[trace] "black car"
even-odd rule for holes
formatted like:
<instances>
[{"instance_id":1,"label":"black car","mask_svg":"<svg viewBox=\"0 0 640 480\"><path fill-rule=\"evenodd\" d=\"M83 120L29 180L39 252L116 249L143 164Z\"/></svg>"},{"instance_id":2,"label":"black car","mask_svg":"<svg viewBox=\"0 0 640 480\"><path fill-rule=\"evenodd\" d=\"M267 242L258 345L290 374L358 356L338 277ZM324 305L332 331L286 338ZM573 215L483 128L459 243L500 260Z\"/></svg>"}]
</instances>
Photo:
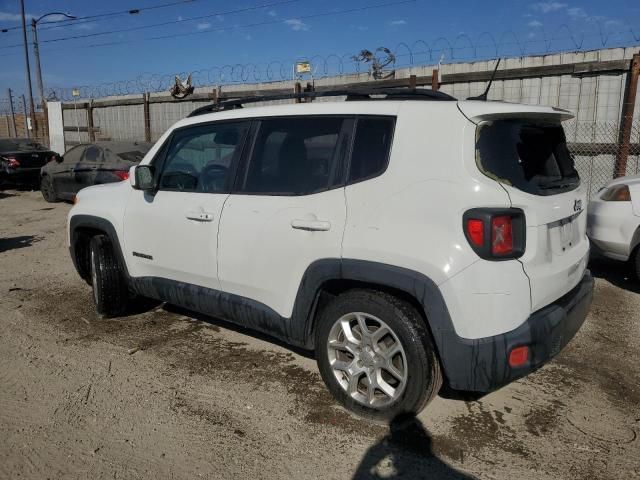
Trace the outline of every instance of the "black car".
<instances>
[{"instance_id":1,"label":"black car","mask_svg":"<svg viewBox=\"0 0 640 480\"><path fill-rule=\"evenodd\" d=\"M0 140L0 181L6 181L13 184L38 185L41 168L49 161L56 157L55 153L36 141L26 138L4 138Z\"/></svg>"},{"instance_id":2,"label":"black car","mask_svg":"<svg viewBox=\"0 0 640 480\"><path fill-rule=\"evenodd\" d=\"M64 156L51 161L41 169L41 191L46 201L53 202L63 199L71 200L80 189L93 185L122 181L128 179L130 167L139 163L153 145L153 143L124 141L104 141L90 144L82 144L74 147L67 151Z\"/></svg>"}]
</instances>

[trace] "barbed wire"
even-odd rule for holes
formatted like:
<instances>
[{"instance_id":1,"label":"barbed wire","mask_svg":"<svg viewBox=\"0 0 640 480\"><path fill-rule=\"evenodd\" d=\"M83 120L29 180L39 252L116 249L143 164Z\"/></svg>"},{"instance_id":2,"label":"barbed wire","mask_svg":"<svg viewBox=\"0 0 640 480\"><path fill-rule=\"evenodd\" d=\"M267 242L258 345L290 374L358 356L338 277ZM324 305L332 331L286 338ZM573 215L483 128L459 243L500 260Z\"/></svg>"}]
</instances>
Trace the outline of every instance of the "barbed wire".
<instances>
[{"instance_id":1,"label":"barbed wire","mask_svg":"<svg viewBox=\"0 0 640 480\"><path fill-rule=\"evenodd\" d=\"M630 26L624 30L614 32L608 31L599 24L597 31L576 33L564 23L551 33L540 29L535 38L521 39L517 33L511 30L495 35L490 32L482 32L473 40L469 35L462 33L451 40L443 36L430 41L401 42L390 50L395 60L390 69L428 66L441 62L445 64L496 59L502 57L515 57L585 51L593 49L631 46L640 43L640 33ZM367 73L367 67L355 59L354 53L315 55L309 57L258 63L236 63L185 72L178 72L162 74L146 73L133 78L97 84L66 87L51 87L46 89L46 97L69 101L73 100L73 90L79 90L79 99L89 99L168 91L174 83L175 75L185 78L191 72L194 87L221 86L236 84L277 82L292 80L294 63L301 60L310 61L313 67L313 78L318 79L355 74Z\"/></svg>"}]
</instances>

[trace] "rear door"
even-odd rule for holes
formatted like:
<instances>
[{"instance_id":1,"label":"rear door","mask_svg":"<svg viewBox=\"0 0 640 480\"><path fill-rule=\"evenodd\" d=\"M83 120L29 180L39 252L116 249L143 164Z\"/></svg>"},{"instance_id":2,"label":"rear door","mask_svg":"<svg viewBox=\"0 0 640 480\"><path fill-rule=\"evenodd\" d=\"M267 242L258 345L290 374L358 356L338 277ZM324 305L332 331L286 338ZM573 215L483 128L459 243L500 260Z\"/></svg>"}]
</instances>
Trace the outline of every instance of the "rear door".
<instances>
[{"instance_id":1,"label":"rear door","mask_svg":"<svg viewBox=\"0 0 640 480\"><path fill-rule=\"evenodd\" d=\"M102 148L96 145L87 145L80 162L75 166L72 177L72 187L75 193L84 188L95 184L95 181L99 168L103 161L103 152Z\"/></svg>"},{"instance_id":2,"label":"rear door","mask_svg":"<svg viewBox=\"0 0 640 480\"><path fill-rule=\"evenodd\" d=\"M237 188L229 197L225 205L220 223L219 278L224 291L257 301L271 308L284 317L290 317L297 292L306 269L316 260L341 257L341 243L345 225L346 211L342 172L342 167L353 122L342 117L293 117L266 119L258 122L257 131L248 163L240 173Z\"/></svg>"},{"instance_id":3,"label":"rear door","mask_svg":"<svg viewBox=\"0 0 640 480\"><path fill-rule=\"evenodd\" d=\"M571 155L567 148L564 132L558 117L544 118L497 119L480 123L477 130L476 159L478 167L487 175L499 182L509 195L513 207L520 208L525 212L527 230L525 254L519 259L530 281L532 310L536 311L561 297L575 287L583 276L588 258L589 244L586 235L586 210L587 198L586 189L582 186Z\"/></svg>"}]
</instances>

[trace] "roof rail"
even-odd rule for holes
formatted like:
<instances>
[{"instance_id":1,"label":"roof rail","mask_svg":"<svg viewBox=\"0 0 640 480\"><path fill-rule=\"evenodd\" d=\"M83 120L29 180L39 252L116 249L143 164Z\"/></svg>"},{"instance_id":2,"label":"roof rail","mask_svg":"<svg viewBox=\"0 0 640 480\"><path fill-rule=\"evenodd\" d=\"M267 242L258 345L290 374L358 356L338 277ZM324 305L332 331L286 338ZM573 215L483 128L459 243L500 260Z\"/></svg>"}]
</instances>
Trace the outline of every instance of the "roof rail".
<instances>
[{"instance_id":1,"label":"roof rail","mask_svg":"<svg viewBox=\"0 0 640 480\"><path fill-rule=\"evenodd\" d=\"M282 100L301 99L311 99L325 97L334 97L345 96L347 101L370 100L422 100L455 101L455 98L445 93L428 89L402 88L352 88L346 89L304 92L254 96L225 100L197 108L187 116L192 117L204 114L241 108L246 104Z\"/></svg>"}]
</instances>

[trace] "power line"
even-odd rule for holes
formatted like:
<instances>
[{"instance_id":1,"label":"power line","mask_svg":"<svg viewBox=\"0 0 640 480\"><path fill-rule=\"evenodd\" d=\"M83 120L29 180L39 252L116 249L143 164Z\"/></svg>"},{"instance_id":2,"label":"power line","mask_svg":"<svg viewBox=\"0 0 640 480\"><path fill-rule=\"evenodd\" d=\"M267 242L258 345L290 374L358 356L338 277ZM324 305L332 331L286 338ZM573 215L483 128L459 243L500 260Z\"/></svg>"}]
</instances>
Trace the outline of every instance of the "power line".
<instances>
[{"instance_id":1,"label":"power line","mask_svg":"<svg viewBox=\"0 0 640 480\"><path fill-rule=\"evenodd\" d=\"M72 40L99 36L140 30L182 23L206 19L224 15L229 15L241 13L298 2L302 0L279 0L272 2L246 7L231 10L221 11L201 16L185 18L140 26L102 32L98 32L86 34L76 35L40 41L41 44ZM21 47L22 44L1 46L0 49L4 49Z\"/></svg>"},{"instance_id":2,"label":"power line","mask_svg":"<svg viewBox=\"0 0 640 480\"><path fill-rule=\"evenodd\" d=\"M196 2L198 0L182 0L139 8L133 8L111 12L80 17L73 19L43 21L40 25L53 25L44 29L58 28L74 24L85 23L89 21L94 21L99 18L104 18L116 16L138 14L143 11L153 10ZM0 31L5 32L21 29L22 28L18 26L4 28L0 27Z\"/></svg>"}]
</instances>

